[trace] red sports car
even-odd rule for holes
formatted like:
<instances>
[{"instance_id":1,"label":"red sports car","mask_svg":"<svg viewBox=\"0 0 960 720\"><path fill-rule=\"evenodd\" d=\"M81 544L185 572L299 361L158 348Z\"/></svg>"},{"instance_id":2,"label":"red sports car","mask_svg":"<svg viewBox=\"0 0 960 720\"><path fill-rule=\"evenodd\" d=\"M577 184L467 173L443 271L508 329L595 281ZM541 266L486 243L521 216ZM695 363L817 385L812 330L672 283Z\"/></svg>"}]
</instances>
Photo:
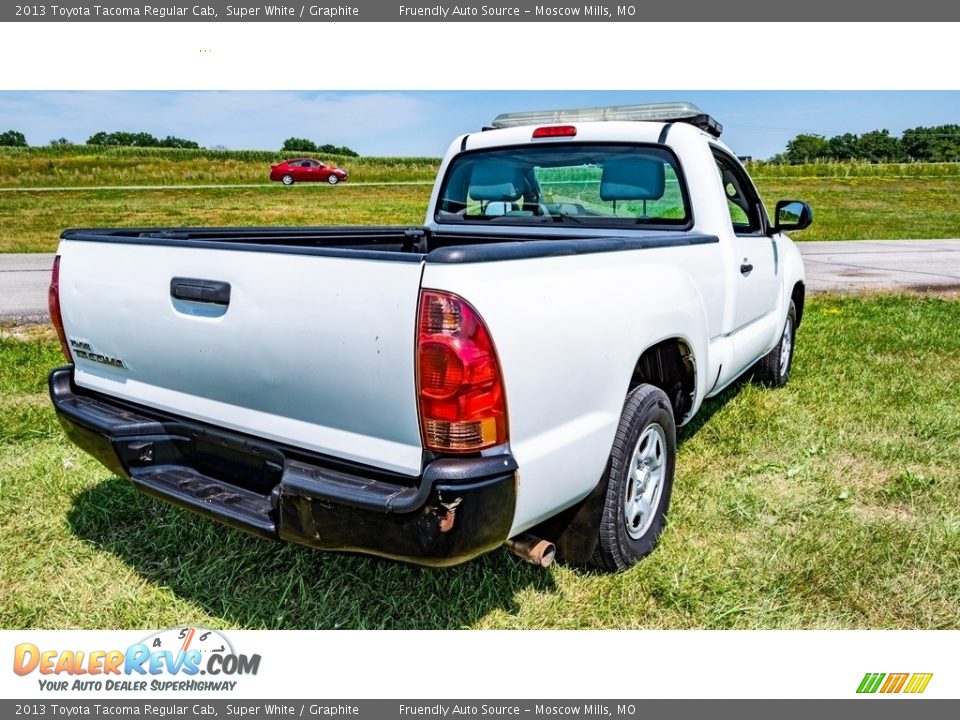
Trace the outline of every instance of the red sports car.
<instances>
[{"instance_id":1,"label":"red sports car","mask_svg":"<svg viewBox=\"0 0 960 720\"><path fill-rule=\"evenodd\" d=\"M295 182L322 181L334 185L347 179L348 175L346 171L340 168L332 167L312 158L297 158L287 160L280 163L271 165L270 180L282 182L286 185L291 185Z\"/></svg>"}]
</instances>

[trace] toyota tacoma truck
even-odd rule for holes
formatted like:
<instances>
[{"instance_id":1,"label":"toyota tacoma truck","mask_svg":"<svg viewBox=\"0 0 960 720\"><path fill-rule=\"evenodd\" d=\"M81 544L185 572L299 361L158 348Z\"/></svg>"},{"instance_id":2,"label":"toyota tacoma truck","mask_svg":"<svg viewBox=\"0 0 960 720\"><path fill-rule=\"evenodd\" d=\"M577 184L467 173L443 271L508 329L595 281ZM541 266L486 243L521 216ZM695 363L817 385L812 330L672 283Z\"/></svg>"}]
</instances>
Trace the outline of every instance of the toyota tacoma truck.
<instances>
[{"instance_id":1,"label":"toyota tacoma truck","mask_svg":"<svg viewBox=\"0 0 960 720\"><path fill-rule=\"evenodd\" d=\"M423 227L327 227L71 229L61 235L49 293L50 314L70 365L52 372L48 387L68 438L147 494L255 534L327 550L360 552L431 566L454 565L504 545L543 566L556 557L613 571L627 568L652 551L665 525L675 471L676 427L691 420L703 402L745 374L772 388L786 384L804 308L804 272L801 255L784 231L804 229L813 219L809 206L796 200L778 201L771 220L745 168L720 139L720 123L688 103L503 114L489 128L456 137L442 161Z\"/></svg>"}]
</instances>

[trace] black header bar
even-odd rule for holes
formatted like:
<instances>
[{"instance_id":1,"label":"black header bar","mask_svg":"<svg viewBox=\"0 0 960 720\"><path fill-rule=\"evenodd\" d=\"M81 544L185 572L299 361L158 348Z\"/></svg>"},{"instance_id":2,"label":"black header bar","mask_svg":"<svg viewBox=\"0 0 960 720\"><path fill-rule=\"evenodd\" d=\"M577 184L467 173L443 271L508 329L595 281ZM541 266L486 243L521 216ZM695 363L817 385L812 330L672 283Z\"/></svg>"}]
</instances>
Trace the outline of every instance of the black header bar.
<instances>
[{"instance_id":1,"label":"black header bar","mask_svg":"<svg viewBox=\"0 0 960 720\"><path fill-rule=\"evenodd\" d=\"M352 0L310 3L291 2L257 3L240 0L209 0L200 3L164 2L147 3L118 0L65 0L61 3L3 4L0 8L0 22L446 22L666 22L687 21L736 22L742 25L724 28L724 36L760 49L764 42L782 41L784 52L810 52L809 42L815 38L805 37L803 28L798 26L797 33L780 38L759 38L749 23L758 21L801 22L850 22L851 36L869 33L870 23L864 23L864 5L850 0L806 0L802 3L782 0L688 0L680 4L647 0L640 2L577 2L573 0L491 0L487 2L431 2L427 0ZM960 20L960 3L945 3L938 0L916 0L908 5L887 0L877 0L869 4L869 20L905 22ZM911 32L909 25L904 26L905 35Z\"/></svg>"}]
</instances>

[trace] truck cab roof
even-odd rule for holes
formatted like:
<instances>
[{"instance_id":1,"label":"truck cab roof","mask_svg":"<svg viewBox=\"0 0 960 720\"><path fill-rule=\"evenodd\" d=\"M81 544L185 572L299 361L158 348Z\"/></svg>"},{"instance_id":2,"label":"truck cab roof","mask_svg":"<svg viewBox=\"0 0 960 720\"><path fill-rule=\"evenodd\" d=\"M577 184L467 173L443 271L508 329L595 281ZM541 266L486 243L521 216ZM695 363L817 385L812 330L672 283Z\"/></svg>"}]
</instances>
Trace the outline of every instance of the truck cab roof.
<instances>
[{"instance_id":1,"label":"truck cab roof","mask_svg":"<svg viewBox=\"0 0 960 720\"><path fill-rule=\"evenodd\" d=\"M535 137L533 131L549 125L522 125L490 129L461 136L454 144L457 151L463 151L502 146L559 142L632 142L665 144L668 137L677 136L689 138L700 138L730 150L719 138L693 125L677 122L649 121L594 121L589 120L563 124L576 130L573 134Z\"/></svg>"}]
</instances>

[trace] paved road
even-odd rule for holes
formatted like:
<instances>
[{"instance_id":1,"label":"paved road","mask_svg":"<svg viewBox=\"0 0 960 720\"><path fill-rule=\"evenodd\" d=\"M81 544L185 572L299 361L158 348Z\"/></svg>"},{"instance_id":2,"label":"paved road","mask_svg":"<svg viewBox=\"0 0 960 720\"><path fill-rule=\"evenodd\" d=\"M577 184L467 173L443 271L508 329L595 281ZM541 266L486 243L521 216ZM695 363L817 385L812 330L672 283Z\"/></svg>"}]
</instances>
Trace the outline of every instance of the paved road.
<instances>
[{"instance_id":1,"label":"paved road","mask_svg":"<svg viewBox=\"0 0 960 720\"><path fill-rule=\"evenodd\" d=\"M960 239L931 241L917 240L822 242L799 243L805 261L809 292L855 292L865 289L960 289ZM53 256L44 254L0 254L0 321L20 323L41 322L46 321L46 293Z\"/></svg>"},{"instance_id":2,"label":"paved road","mask_svg":"<svg viewBox=\"0 0 960 720\"><path fill-rule=\"evenodd\" d=\"M0 322L12 322L21 324L47 322L47 288L49 284L53 255L43 254L0 254Z\"/></svg>"},{"instance_id":3,"label":"paved road","mask_svg":"<svg viewBox=\"0 0 960 720\"><path fill-rule=\"evenodd\" d=\"M826 242L808 242L798 243L804 258L808 291L858 292L867 289L911 288L919 290L960 288L960 239L946 240L905 240Z\"/></svg>"}]
</instances>

